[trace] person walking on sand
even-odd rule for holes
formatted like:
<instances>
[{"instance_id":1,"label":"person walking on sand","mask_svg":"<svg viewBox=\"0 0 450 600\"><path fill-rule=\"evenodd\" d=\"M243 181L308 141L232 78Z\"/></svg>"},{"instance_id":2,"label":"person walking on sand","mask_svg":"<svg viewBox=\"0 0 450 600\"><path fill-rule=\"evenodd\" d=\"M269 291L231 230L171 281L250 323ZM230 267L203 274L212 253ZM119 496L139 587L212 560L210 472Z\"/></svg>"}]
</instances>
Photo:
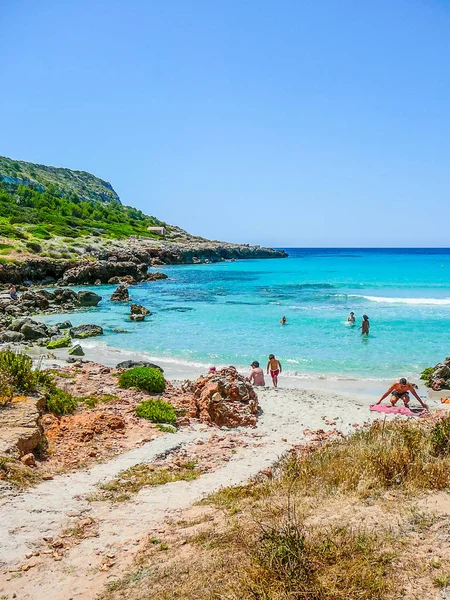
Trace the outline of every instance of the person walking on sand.
<instances>
[{"instance_id":1,"label":"person walking on sand","mask_svg":"<svg viewBox=\"0 0 450 600\"><path fill-rule=\"evenodd\" d=\"M282 366L279 360L277 360L273 354L269 354L269 359L267 365L267 374L269 374L269 368L270 370L270 375L271 375L274 387L277 388L278 382L278 376L282 371Z\"/></svg>"},{"instance_id":2,"label":"person walking on sand","mask_svg":"<svg viewBox=\"0 0 450 600\"><path fill-rule=\"evenodd\" d=\"M265 381L263 371L260 367L259 361L252 361L251 366L252 370L248 379L253 385L258 386L265 386Z\"/></svg>"},{"instance_id":3,"label":"person walking on sand","mask_svg":"<svg viewBox=\"0 0 450 600\"><path fill-rule=\"evenodd\" d=\"M287 321L286 317L284 315L280 321L280 324L285 325Z\"/></svg>"},{"instance_id":4,"label":"person walking on sand","mask_svg":"<svg viewBox=\"0 0 450 600\"><path fill-rule=\"evenodd\" d=\"M350 314L347 320L348 323L354 324L356 319L355 320L354 312L350 312Z\"/></svg>"},{"instance_id":5,"label":"person walking on sand","mask_svg":"<svg viewBox=\"0 0 450 600\"><path fill-rule=\"evenodd\" d=\"M358 328L361 329L361 335L368 335L369 333L370 325L369 318L367 315L363 315L363 319L360 327Z\"/></svg>"},{"instance_id":6,"label":"person walking on sand","mask_svg":"<svg viewBox=\"0 0 450 600\"><path fill-rule=\"evenodd\" d=\"M409 392L411 392L419 402L423 408L428 409L428 406L422 400L412 385L408 383L406 378L401 378L399 381L394 383L388 390L380 399L375 405L379 405L390 393L391 395L390 401L392 406L395 406L399 399L402 399L405 407L407 407L410 400Z\"/></svg>"}]
</instances>

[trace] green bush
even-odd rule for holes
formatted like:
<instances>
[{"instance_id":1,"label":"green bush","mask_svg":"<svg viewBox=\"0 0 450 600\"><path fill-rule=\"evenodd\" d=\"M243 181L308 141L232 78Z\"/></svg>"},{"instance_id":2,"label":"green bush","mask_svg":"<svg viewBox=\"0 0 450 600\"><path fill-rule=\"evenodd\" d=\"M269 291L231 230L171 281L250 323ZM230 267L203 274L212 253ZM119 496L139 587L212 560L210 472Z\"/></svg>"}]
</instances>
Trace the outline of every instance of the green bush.
<instances>
[{"instance_id":1,"label":"green bush","mask_svg":"<svg viewBox=\"0 0 450 600\"><path fill-rule=\"evenodd\" d=\"M422 373L420 377L425 383L425 385L429 387L430 385L429 379L432 374L434 370L434 367L428 367L430 368L426 368Z\"/></svg>"},{"instance_id":2,"label":"green bush","mask_svg":"<svg viewBox=\"0 0 450 600\"><path fill-rule=\"evenodd\" d=\"M9 387L14 391L27 393L35 391L40 388L50 389L54 386L53 382L53 378L49 372L32 369L32 360L27 355L9 350L2 350L0 353L0 378L3 380L5 389Z\"/></svg>"},{"instance_id":3,"label":"green bush","mask_svg":"<svg viewBox=\"0 0 450 600\"><path fill-rule=\"evenodd\" d=\"M147 419L155 423L166 423L172 425L176 423L176 415L173 406L161 400L147 400L139 404L136 408L136 414L138 417Z\"/></svg>"},{"instance_id":4,"label":"green bush","mask_svg":"<svg viewBox=\"0 0 450 600\"><path fill-rule=\"evenodd\" d=\"M442 455L446 455L450 454L450 416L445 416L447 417L442 418L439 422L435 424L431 432L431 440L434 452L436 456Z\"/></svg>"},{"instance_id":5,"label":"green bush","mask_svg":"<svg viewBox=\"0 0 450 600\"><path fill-rule=\"evenodd\" d=\"M47 400L47 411L59 416L68 414L72 414L75 410L77 406L77 401L70 393L66 392L62 389L56 388L50 394Z\"/></svg>"},{"instance_id":6,"label":"green bush","mask_svg":"<svg viewBox=\"0 0 450 600\"><path fill-rule=\"evenodd\" d=\"M127 370L122 373L119 378L119 383L120 387L125 388L136 387L137 389L146 391L150 393L160 393L164 391L165 387L165 381L163 375L159 369L148 367L136 367Z\"/></svg>"},{"instance_id":7,"label":"green bush","mask_svg":"<svg viewBox=\"0 0 450 600\"><path fill-rule=\"evenodd\" d=\"M42 251L42 247L39 243L31 241L26 243L26 247L30 252L35 253L41 253Z\"/></svg>"}]
</instances>

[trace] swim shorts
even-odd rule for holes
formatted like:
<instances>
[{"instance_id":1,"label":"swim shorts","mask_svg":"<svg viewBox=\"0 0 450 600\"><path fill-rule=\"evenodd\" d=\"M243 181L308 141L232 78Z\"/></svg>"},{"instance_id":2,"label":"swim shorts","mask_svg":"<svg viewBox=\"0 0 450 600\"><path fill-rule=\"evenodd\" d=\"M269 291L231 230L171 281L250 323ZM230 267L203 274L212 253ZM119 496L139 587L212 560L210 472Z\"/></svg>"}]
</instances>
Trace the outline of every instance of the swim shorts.
<instances>
[{"instance_id":1,"label":"swim shorts","mask_svg":"<svg viewBox=\"0 0 450 600\"><path fill-rule=\"evenodd\" d=\"M280 371L279 370L279 369L275 370L270 370L271 377L278 376Z\"/></svg>"}]
</instances>

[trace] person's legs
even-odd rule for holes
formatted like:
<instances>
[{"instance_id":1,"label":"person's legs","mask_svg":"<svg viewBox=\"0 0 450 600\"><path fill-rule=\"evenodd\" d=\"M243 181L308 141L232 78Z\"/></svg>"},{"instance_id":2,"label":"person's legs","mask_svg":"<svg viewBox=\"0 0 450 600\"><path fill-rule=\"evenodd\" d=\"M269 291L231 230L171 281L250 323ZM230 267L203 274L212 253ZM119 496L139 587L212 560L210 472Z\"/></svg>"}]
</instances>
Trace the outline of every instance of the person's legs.
<instances>
[{"instance_id":1,"label":"person's legs","mask_svg":"<svg viewBox=\"0 0 450 600\"><path fill-rule=\"evenodd\" d=\"M394 406L395 406L398 400L398 396L396 394L392 394L390 400L391 405Z\"/></svg>"},{"instance_id":2,"label":"person's legs","mask_svg":"<svg viewBox=\"0 0 450 600\"><path fill-rule=\"evenodd\" d=\"M409 393L406 393L402 395L402 399L405 407L408 407L408 402L409 404L410 398Z\"/></svg>"}]
</instances>

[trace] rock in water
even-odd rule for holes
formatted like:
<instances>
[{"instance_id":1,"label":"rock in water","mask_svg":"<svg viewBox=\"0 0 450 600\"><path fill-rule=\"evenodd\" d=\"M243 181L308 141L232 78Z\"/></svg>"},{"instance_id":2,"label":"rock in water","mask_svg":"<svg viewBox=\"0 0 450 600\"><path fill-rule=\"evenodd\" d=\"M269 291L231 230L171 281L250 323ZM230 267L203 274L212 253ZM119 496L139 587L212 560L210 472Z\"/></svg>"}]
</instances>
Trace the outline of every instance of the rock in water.
<instances>
[{"instance_id":1,"label":"rock in water","mask_svg":"<svg viewBox=\"0 0 450 600\"><path fill-rule=\"evenodd\" d=\"M102 299L102 297L95 293L91 291L78 291L78 300L81 306L97 306Z\"/></svg>"},{"instance_id":2,"label":"rock in water","mask_svg":"<svg viewBox=\"0 0 450 600\"><path fill-rule=\"evenodd\" d=\"M82 348L79 344L77 344L70 349L69 348L68 354L74 356L84 356L85 354Z\"/></svg>"},{"instance_id":3,"label":"rock in water","mask_svg":"<svg viewBox=\"0 0 450 600\"><path fill-rule=\"evenodd\" d=\"M90 324L85 325L81 325L70 329L70 336L73 338L78 338L82 339L96 336L103 335L103 330L101 326Z\"/></svg>"},{"instance_id":4,"label":"rock in water","mask_svg":"<svg viewBox=\"0 0 450 600\"><path fill-rule=\"evenodd\" d=\"M137 367L148 367L157 369L161 371L161 373L165 371L159 366L150 362L144 361L138 361L129 360L118 363L115 368L126 369Z\"/></svg>"},{"instance_id":5,"label":"rock in water","mask_svg":"<svg viewBox=\"0 0 450 600\"><path fill-rule=\"evenodd\" d=\"M146 281L152 281L159 280L168 279L168 275L164 273L160 272L153 272L148 274L146 278Z\"/></svg>"},{"instance_id":6,"label":"rock in water","mask_svg":"<svg viewBox=\"0 0 450 600\"><path fill-rule=\"evenodd\" d=\"M71 322L67 320L61 323L57 323L53 326L56 328L60 330L73 328L73 326Z\"/></svg>"},{"instance_id":7,"label":"rock in water","mask_svg":"<svg viewBox=\"0 0 450 600\"><path fill-rule=\"evenodd\" d=\"M120 302L126 302L130 301L129 293L128 288L124 285L119 285L119 286L113 293L111 297L111 301Z\"/></svg>"},{"instance_id":8,"label":"rock in water","mask_svg":"<svg viewBox=\"0 0 450 600\"><path fill-rule=\"evenodd\" d=\"M132 315L143 315L144 317L152 313L151 312L151 311L144 307L140 305L135 304L131 304L130 309L131 316Z\"/></svg>"}]
</instances>

